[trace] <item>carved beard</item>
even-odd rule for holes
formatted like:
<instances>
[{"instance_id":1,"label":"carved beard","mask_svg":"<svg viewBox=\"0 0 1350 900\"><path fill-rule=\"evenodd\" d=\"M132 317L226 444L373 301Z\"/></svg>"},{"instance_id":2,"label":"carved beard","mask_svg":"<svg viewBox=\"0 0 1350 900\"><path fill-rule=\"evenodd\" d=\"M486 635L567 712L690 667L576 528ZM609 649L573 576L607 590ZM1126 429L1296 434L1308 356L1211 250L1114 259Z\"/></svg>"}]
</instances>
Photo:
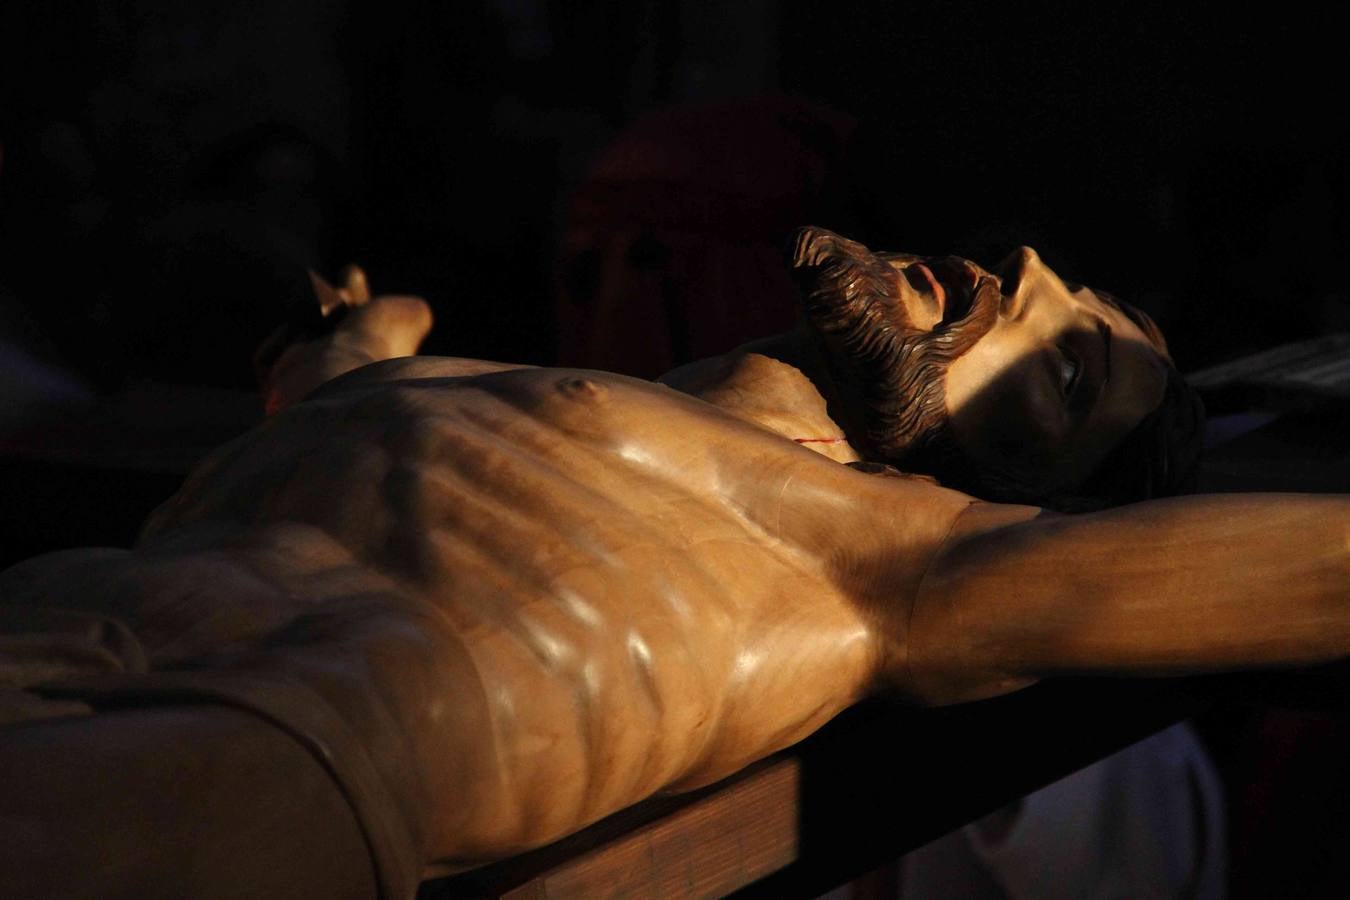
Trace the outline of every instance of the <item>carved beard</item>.
<instances>
[{"instance_id":1,"label":"carved beard","mask_svg":"<svg viewBox=\"0 0 1350 900\"><path fill-rule=\"evenodd\" d=\"M945 394L946 368L981 339L996 322L1001 298L1000 284L993 276L968 263L953 260L952 265L967 267L964 275L975 282L963 295L951 290L943 321L928 332L914 328L898 295L897 279L903 277L886 261L894 256L873 253L866 246L821 228L809 227L799 230L790 262L802 291L807 321L823 351L831 376L840 394L842 423L851 441L870 459L899 466L931 442L942 444L948 423Z\"/></svg>"}]
</instances>

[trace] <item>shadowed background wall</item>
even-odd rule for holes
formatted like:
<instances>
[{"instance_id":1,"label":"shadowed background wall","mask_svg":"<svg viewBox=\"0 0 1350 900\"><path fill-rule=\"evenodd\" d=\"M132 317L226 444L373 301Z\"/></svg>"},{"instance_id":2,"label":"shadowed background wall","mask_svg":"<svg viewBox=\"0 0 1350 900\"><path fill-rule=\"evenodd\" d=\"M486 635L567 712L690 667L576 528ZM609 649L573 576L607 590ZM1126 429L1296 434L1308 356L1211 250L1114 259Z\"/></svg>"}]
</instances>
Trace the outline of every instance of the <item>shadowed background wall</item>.
<instances>
[{"instance_id":1,"label":"shadowed background wall","mask_svg":"<svg viewBox=\"0 0 1350 900\"><path fill-rule=\"evenodd\" d=\"M438 316L428 352L524 362L581 364L647 376L793 322L793 294L778 264L782 241L796 224L820 223L880 247L966 255L988 264L1028 242L1059 272L1133 300L1160 321L1184 370L1275 343L1350 327L1344 270L1350 238L1350 148L1342 105L1343 32L1328 7L1101 3L883 2L432 0L13 0L0 5L0 433L27 404L114 395L137 383L252 388L251 352L309 294L303 270L362 263L378 291L424 294ZM1270 715L1243 721L1250 767L1233 850L1239 896L1318 896L1315 885L1344 885L1345 723L1335 719L1312 736ZM93 445L70 467L23 446L5 488L2 550L9 561L60 545L129 542L146 510L176 487L185 454L135 470ZM209 447L259 414L248 396L233 419L196 394L154 401L110 432L139 452L198 438ZM126 435L150 422L164 429L135 443Z\"/></svg>"},{"instance_id":2,"label":"shadowed background wall","mask_svg":"<svg viewBox=\"0 0 1350 900\"><path fill-rule=\"evenodd\" d=\"M1350 325L1340 267L1346 250L1346 132L1336 108L1337 30L1325 14L1282 7L1280 16L1210 2L1143 11L1133 4L845 3L559 3L546 0L230 2L115 2L6 4L0 15L4 65L0 111L0 275L6 336L108 388L131 375L186 383L249 384L248 353L304 290L303 267L331 272L350 259L366 264L377 288L426 294L439 316L431 351L524 361L623 364L581 341L567 315L591 316L600 262L620 295L646 276L652 290L715 294L692 314L723 308L747 287L725 282L741 255L690 276L684 240L737 213L748 225L700 244L772 247L798 215L848 230L877 245L967 254L990 264L1018 243L1033 243L1054 268L1137 301L1161 320L1186 368L1268 343ZM600 201L628 223L621 248L607 237L576 254L577 192L651 110L700 108L733 98L740 110L665 127L676 147L663 170L632 173L611 158L601 180L645 180L646 187ZM709 348L667 334L683 328L678 307L660 324L663 364ZM750 315L714 336L740 339L775 317ZM653 225L631 214L674 205ZM674 186L655 200L647 188L659 181Z\"/></svg>"}]
</instances>

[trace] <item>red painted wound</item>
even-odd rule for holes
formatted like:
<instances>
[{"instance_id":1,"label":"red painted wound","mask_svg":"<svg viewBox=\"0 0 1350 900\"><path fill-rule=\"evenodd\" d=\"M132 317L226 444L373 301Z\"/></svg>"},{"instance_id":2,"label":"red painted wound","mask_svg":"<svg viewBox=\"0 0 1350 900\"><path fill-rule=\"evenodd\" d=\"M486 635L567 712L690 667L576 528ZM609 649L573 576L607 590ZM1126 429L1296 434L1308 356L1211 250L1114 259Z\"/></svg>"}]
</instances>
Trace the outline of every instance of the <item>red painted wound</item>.
<instances>
[{"instance_id":1,"label":"red painted wound","mask_svg":"<svg viewBox=\"0 0 1350 900\"><path fill-rule=\"evenodd\" d=\"M846 438L842 437L833 437L829 438L795 438L794 441L800 444L805 443L827 443L831 444L845 442Z\"/></svg>"}]
</instances>

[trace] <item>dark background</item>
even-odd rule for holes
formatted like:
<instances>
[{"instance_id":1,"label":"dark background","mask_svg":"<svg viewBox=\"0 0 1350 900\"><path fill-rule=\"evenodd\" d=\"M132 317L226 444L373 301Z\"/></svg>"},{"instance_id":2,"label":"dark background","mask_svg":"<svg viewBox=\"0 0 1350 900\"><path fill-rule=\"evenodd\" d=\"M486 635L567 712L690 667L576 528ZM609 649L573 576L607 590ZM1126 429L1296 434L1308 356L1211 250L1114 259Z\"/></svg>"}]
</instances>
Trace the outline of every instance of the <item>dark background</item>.
<instances>
[{"instance_id":1,"label":"dark background","mask_svg":"<svg viewBox=\"0 0 1350 900\"><path fill-rule=\"evenodd\" d=\"M708 339L668 338L655 356L606 356L603 293L642 294L632 275L596 274L613 260L656 276L643 283L667 299L619 297L622 304L667 303L661 329L699 334L698 322L754 291L725 285L736 255L691 279L686 258L729 243L776 245L801 218L833 226L886 248L960 253L989 264L1027 242L1066 277L1107 288L1155 313L1185 370L1286 339L1350 327L1344 280L1348 194L1341 30L1329 13L1286 5L1246 12L1233 3L1035 5L944 0L857 3L687 2L564 3L545 0L228 2L104 2L4 4L0 120L0 337L106 391L133 377L180 383L249 386L248 354L305 293L304 267L332 274L348 260L364 264L377 291L424 294L438 313L431 352L539 363L567 362L643 371L747 337L734 326L707 326ZM738 234L709 235L713 215L638 222L658 181L679 197L708 196L754 213ZM647 113L672 107L693 112L654 129L678 159L653 173L603 159ZM576 250L576 195L595 168L646 187L593 201L609 233ZM791 318L791 297L773 295L776 312L747 316L743 329Z\"/></svg>"},{"instance_id":2,"label":"dark background","mask_svg":"<svg viewBox=\"0 0 1350 900\"><path fill-rule=\"evenodd\" d=\"M8 440L0 487L2 564L57 546L129 543L146 511L174 489L191 459L258 416L255 398L159 390L126 393L139 383L252 389L252 350L307 298L306 267L331 275L351 260L366 266L376 291L424 294L438 316L429 352L525 362L581 364L647 375L792 323L794 298L780 265L781 244L797 224L825 224L882 248L965 255L990 265L1019 244L1031 244L1066 278L1105 288L1148 309L1167 332L1183 371L1287 340L1350 328L1344 269L1350 237L1343 34L1335 14L1307 5L1067 3L1055 6L948 0L909 2L615 2L356 0L109 0L30 2L0 2L0 433L58 401L85 400L65 426ZM1345 718L1285 720L1270 712L1230 721L1224 748L1233 801L1234 896L1315 896L1343 881L1347 787Z\"/></svg>"}]
</instances>

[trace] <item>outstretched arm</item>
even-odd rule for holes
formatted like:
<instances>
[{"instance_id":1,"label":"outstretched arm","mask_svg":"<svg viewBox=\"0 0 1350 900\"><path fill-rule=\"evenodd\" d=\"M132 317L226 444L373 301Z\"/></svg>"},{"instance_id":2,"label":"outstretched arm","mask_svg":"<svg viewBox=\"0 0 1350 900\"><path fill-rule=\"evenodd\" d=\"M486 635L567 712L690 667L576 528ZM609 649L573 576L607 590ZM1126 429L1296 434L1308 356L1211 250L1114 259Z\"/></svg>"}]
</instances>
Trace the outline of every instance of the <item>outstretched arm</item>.
<instances>
[{"instance_id":1,"label":"outstretched arm","mask_svg":"<svg viewBox=\"0 0 1350 900\"><path fill-rule=\"evenodd\" d=\"M920 695L939 703L990 693L1001 681L1073 673L1160 675L1322 662L1350 654L1350 497L1280 494L1197 496L1142 503L1087 515L1059 516L1024 507L975 504L963 514L919 586L909 634L909 675Z\"/></svg>"}]
</instances>

